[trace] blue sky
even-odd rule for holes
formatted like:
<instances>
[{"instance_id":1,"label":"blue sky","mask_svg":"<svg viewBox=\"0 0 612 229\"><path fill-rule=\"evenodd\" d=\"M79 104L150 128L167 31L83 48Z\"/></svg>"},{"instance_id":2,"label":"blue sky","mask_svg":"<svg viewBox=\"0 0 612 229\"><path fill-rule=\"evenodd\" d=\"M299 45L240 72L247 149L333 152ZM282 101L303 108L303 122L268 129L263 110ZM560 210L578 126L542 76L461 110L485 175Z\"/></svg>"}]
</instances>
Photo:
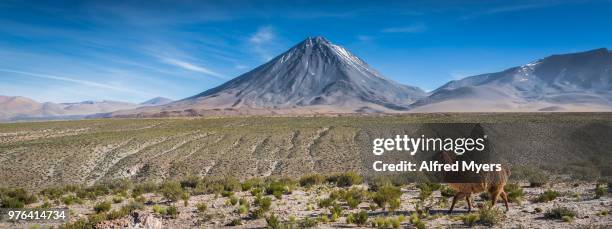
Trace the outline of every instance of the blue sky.
<instances>
[{"instance_id":1,"label":"blue sky","mask_svg":"<svg viewBox=\"0 0 612 229\"><path fill-rule=\"evenodd\" d=\"M353 52L387 77L401 83L432 90L450 80L476 74L499 71L553 54L583 51L603 47L612 48L612 2L580 0L515 1L230 1L13 1L0 1L0 95L21 95L41 101L68 102L87 100L115 100L139 102L158 95L180 100L220 84L261 64L309 36L321 35Z\"/></svg>"}]
</instances>

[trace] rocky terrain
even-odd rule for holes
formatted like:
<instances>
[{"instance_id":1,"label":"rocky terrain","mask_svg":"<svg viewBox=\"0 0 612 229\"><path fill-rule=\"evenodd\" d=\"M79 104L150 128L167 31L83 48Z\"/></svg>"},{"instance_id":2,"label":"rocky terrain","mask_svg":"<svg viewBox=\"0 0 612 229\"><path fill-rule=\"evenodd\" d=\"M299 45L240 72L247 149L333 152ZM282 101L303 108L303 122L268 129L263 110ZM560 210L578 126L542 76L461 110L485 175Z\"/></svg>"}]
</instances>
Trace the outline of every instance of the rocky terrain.
<instances>
[{"instance_id":1,"label":"rocky terrain","mask_svg":"<svg viewBox=\"0 0 612 229\"><path fill-rule=\"evenodd\" d=\"M190 194L185 198L170 200L174 192L160 188L172 185L164 184L156 191L135 191L151 185L136 185L126 189L118 188L110 191L116 194L80 199L69 191L55 201L46 197L38 199L46 199L27 205L33 207L42 205L70 209L71 218L68 223L45 223L1 222L0 228L26 228L34 226L69 228L85 228L89 225L99 228L117 228L134 227L157 228L279 228L290 226L301 228L462 228L470 227L483 228L605 228L612 224L612 217L609 213L612 208L612 201L605 186L596 187L596 183L574 182L564 178L558 177L540 187L530 187L528 182L520 182L508 191L512 196L509 211L505 212L501 203L489 210L487 206L488 202L483 195L474 196L476 207L471 214L467 212L465 200L460 201L452 214L447 212L451 199L448 195L446 186L415 184L391 185L383 186L377 191L368 190L368 186L356 180L348 186L325 182L313 184L306 182L304 178L299 181L284 181L283 192L279 194L267 195L267 190L271 188L270 183L260 183L261 187L255 182L252 187L245 186L250 180L238 185L235 191L231 189L208 194L189 187L189 182L176 183L176 188ZM384 187L397 190L398 205L381 207L375 199ZM358 198L350 205L345 198ZM556 193L553 198L545 193ZM439 187L429 190L425 187ZM555 212L561 212L557 219ZM106 203L108 207L99 207Z\"/></svg>"}]
</instances>

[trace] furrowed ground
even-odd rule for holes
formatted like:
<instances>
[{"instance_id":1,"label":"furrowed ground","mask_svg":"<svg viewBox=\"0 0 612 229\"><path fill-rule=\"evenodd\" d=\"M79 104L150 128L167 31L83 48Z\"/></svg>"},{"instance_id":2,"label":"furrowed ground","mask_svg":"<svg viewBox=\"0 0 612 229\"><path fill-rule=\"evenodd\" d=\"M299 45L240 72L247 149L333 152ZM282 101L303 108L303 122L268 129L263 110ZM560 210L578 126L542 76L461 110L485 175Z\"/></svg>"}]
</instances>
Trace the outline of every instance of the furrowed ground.
<instances>
[{"instance_id":1,"label":"furrowed ground","mask_svg":"<svg viewBox=\"0 0 612 229\"><path fill-rule=\"evenodd\" d=\"M451 123L460 122L497 123L490 139L503 143L501 147L513 147L506 151L508 161L547 162L546 158L571 159L575 162L591 163L588 152L575 152L576 144L566 145L573 141L582 144L597 143L583 147L596 152L600 163L610 159L610 151L604 148L612 145L605 134L612 130L612 114L576 114L539 114L431 114L377 117L262 117L183 119L114 119L0 124L0 185L39 189L50 186L72 183L93 184L98 181L125 178L157 181L191 175L210 176L231 176L241 179L274 175L296 177L309 172L330 173L364 169L363 158L371 145L370 139L395 127L411 123ZM530 152L539 147L538 152Z\"/></svg>"},{"instance_id":2,"label":"furrowed ground","mask_svg":"<svg viewBox=\"0 0 612 229\"><path fill-rule=\"evenodd\" d=\"M395 116L296 117L240 117L185 119L110 119L0 124L0 196L3 206L48 207L69 207L74 217L65 228L112 227L134 225L137 221L148 222L154 226L175 228L232 226L281 228L288 225L326 227L453 227L457 226L536 227L546 223L549 227L606 226L612 221L608 213L611 203L606 187L611 156L612 114L549 113L495 114L475 114L419 114ZM482 123L500 156L500 162L512 165L511 183L505 187L516 196L508 213L480 211L470 214L465 213L465 202L460 203L457 213L450 215L443 213L448 208L449 194L447 187L420 181L415 183L401 177L366 177L365 183L353 176L366 173L372 138L386 134L407 133L406 124L425 123ZM4 223L0 227L27 227L32 225ZM486 196L478 196L475 201L484 209ZM347 176L337 174L355 170Z\"/></svg>"}]
</instances>

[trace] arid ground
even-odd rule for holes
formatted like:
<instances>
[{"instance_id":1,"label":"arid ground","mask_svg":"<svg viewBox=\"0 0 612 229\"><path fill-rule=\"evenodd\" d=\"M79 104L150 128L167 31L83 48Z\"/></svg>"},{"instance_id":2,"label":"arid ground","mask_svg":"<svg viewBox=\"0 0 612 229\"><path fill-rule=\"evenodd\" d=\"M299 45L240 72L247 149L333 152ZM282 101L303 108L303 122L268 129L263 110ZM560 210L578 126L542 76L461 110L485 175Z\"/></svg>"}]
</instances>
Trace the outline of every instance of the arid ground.
<instances>
[{"instance_id":1,"label":"arid ground","mask_svg":"<svg viewBox=\"0 0 612 229\"><path fill-rule=\"evenodd\" d=\"M612 126L612 115L605 113L521 113L474 114L421 114L378 116L298 117L238 117L185 119L110 119L0 124L0 196L3 206L34 207L68 207L72 214L71 222L62 226L69 228L116 227L143 225L165 228L207 228L237 226L250 228L267 227L397 227L419 227L436 228L476 226L542 228L608 227L612 222L608 213L612 205L609 195L608 183ZM513 168L507 191L514 193L509 212L505 213L501 201L489 212L483 196L474 195L478 206L468 215L464 199L452 214L445 213L452 199L446 186L419 180L380 176L374 178L367 170L371 138L380 135L410 132L409 127L425 123L479 123L483 125L500 154L499 160ZM0 228L29 227L36 224L2 222Z\"/></svg>"}]
</instances>

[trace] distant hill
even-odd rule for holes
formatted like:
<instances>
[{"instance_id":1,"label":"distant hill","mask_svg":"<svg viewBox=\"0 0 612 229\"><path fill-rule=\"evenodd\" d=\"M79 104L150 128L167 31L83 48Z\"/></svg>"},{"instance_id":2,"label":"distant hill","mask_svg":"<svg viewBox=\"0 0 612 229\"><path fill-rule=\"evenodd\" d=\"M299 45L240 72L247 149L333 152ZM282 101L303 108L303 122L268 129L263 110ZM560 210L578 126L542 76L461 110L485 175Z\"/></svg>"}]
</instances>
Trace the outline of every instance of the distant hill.
<instances>
[{"instance_id":1,"label":"distant hill","mask_svg":"<svg viewBox=\"0 0 612 229\"><path fill-rule=\"evenodd\" d=\"M521 66L511 68L501 72L478 75L450 82L435 90L429 96L418 101L411 106L413 111L431 112L442 111L486 111L495 112L518 111L612 111L612 53L606 49L602 48L584 52L550 56Z\"/></svg>"},{"instance_id":2,"label":"distant hill","mask_svg":"<svg viewBox=\"0 0 612 229\"><path fill-rule=\"evenodd\" d=\"M99 113L106 113L124 109L133 109L140 106L132 103L105 100L103 101L87 101L72 103L57 103L47 102L41 103L26 97L18 96L6 96L0 95L0 121L40 120L61 119L72 119L83 118L87 115Z\"/></svg>"},{"instance_id":3,"label":"distant hill","mask_svg":"<svg viewBox=\"0 0 612 229\"><path fill-rule=\"evenodd\" d=\"M173 100L168 98L162 97L156 97L141 103L138 105L147 106L155 106L169 104L167 103L173 102Z\"/></svg>"}]
</instances>

